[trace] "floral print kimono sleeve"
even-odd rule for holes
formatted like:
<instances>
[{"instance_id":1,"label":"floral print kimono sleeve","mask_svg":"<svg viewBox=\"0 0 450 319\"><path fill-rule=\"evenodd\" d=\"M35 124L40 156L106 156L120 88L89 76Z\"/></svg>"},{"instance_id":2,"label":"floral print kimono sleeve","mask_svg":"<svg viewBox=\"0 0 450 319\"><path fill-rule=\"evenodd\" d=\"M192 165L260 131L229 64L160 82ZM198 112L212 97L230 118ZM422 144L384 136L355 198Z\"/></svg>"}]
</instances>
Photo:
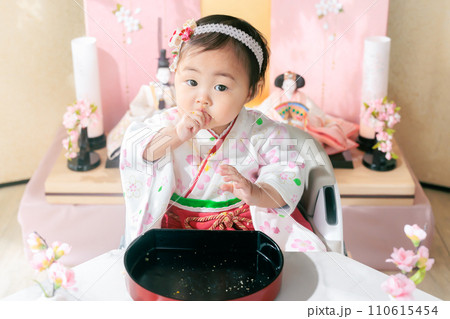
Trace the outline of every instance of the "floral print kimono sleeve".
<instances>
[{"instance_id":1,"label":"floral print kimono sleeve","mask_svg":"<svg viewBox=\"0 0 450 319\"><path fill-rule=\"evenodd\" d=\"M125 201L126 213L125 244L129 245L132 240L147 230L160 225L160 218L164 214L166 207L174 188L173 164L170 156L164 156L160 159L154 162L147 161L143 158L143 154L148 144L159 130L166 126L173 125L177 117L177 112L175 107L166 111L154 115L143 122L135 121L127 128L121 148L120 167L122 186Z\"/></svg>"},{"instance_id":2,"label":"floral print kimono sleeve","mask_svg":"<svg viewBox=\"0 0 450 319\"><path fill-rule=\"evenodd\" d=\"M294 211L303 193L304 187L303 182L304 168L304 161L297 151L295 151L296 140L290 137L286 128L281 125L276 125L267 131L264 137L264 141L258 151L260 168L258 177L255 183L265 183L270 185L276 189L282 197L286 203L283 207L280 203L280 207L274 209L278 214L289 215Z\"/></svg>"}]
</instances>

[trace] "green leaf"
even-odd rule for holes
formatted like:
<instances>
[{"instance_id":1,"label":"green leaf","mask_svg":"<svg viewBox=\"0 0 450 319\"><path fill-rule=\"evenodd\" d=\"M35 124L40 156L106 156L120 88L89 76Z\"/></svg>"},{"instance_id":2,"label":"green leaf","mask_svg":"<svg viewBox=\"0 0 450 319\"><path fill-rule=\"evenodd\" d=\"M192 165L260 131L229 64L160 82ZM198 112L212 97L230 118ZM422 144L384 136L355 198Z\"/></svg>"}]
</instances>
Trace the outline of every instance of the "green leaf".
<instances>
[{"instance_id":1,"label":"green leaf","mask_svg":"<svg viewBox=\"0 0 450 319\"><path fill-rule=\"evenodd\" d=\"M380 146L380 142L377 142L372 148L372 149L376 149Z\"/></svg>"},{"instance_id":2,"label":"green leaf","mask_svg":"<svg viewBox=\"0 0 450 319\"><path fill-rule=\"evenodd\" d=\"M300 187L301 183L300 179L296 178L293 180L298 187L299 185Z\"/></svg>"},{"instance_id":3,"label":"green leaf","mask_svg":"<svg viewBox=\"0 0 450 319\"><path fill-rule=\"evenodd\" d=\"M395 112L399 112L401 108L402 107L396 107L394 110Z\"/></svg>"},{"instance_id":4,"label":"green leaf","mask_svg":"<svg viewBox=\"0 0 450 319\"><path fill-rule=\"evenodd\" d=\"M382 101L382 104L386 104L387 102L387 96L385 96Z\"/></svg>"},{"instance_id":5,"label":"green leaf","mask_svg":"<svg viewBox=\"0 0 450 319\"><path fill-rule=\"evenodd\" d=\"M160 189L159 187L158 191L159 193L162 189L162 186L160 186Z\"/></svg>"},{"instance_id":6,"label":"green leaf","mask_svg":"<svg viewBox=\"0 0 450 319\"><path fill-rule=\"evenodd\" d=\"M114 14L119 11L120 11L120 10L122 6L121 4L117 4L117 6L115 10L111 12L115 13Z\"/></svg>"},{"instance_id":7,"label":"green leaf","mask_svg":"<svg viewBox=\"0 0 450 319\"><path fill-rule=\"evenodd\" d=\"M385 129L386 133L388 133L389 135L393 135L395 132L395 130L391 128L387 128Z\"/></svg>"},{"instance_id":8,"label":"green leaf","mask_svg":"<svg viewBox=\"0 0 450 319\"><path fill-rule=\"evenodd\" d=\"M409 278L417 285L420 284L423 280L425 276L426 272L425 268L420 268L414 275Z\"/></svg>"},{"instance_id":9,"label":"green leaf","mask_svg":"<svg viewBox=\"0 0 450 319\"><path fill-rule=\"evenodd\" d=\"M370 106L365 102L363 103L366 109L368 109Z\"/></svg>"},{"instance_id":10,"label":"green leaf","mask_svg":"<svg viewBox=\"0 0 450 319\"><path fill-rule=\"evenodd\" d=\"M398 159L399 158L398 155L392 152L391 151L391 155L393 159Z\"/></svg>"},{"instance_id":11,"label":"green leaf","mask_svg":"<svg viewBox=\"0 0 450 319\"><path fill-rule=\"evenodd\" d=\"M256 122L257 125L261 125L263 122L264 121L260 118L258 118Z\"/></svg>"}]
</instances>

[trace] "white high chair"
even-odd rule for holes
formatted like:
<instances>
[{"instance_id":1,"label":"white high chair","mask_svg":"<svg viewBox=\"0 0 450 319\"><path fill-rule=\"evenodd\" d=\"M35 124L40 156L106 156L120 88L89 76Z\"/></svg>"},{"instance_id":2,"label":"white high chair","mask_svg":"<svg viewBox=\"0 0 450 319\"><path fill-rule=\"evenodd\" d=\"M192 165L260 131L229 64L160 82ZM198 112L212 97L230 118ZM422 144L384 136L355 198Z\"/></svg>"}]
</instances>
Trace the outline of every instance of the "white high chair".
<instances>
[{"instance_id":1,"label":"white high chair","mask_svg":"<svg viewBox=\"0 0 450 319\"><path fill-rule=\"evenodd\" d=\"M308 133L290 125L284 124L289 131L291 138L297 139L297 147L305 161L306 176L304 178L304 192L298 205L299 210L311 225L314 231L325 244L328 250L340 253L345 255L345 249L343 237L343 225L340 195L331 162L322 145L318 142Z\"/></svg>"}]
</instances>

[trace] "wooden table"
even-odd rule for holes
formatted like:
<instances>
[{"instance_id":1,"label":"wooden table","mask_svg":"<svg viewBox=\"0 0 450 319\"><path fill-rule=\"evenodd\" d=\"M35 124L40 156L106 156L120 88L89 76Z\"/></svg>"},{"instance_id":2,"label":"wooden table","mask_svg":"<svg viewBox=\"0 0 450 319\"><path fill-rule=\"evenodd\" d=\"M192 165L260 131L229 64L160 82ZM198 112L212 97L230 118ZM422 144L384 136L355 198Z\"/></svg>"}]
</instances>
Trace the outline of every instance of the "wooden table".
<instances>
[{"instance_id":1,"label":"wooden table","mask_svg":"<svg viewBox=\"0 0 450 319\"><path fill-rule=\"evenodd\" d=\"M45 182L45 195L48 202L54 204L124 204L119 168L105 168L106 159L107 157L106 148L95 151L100 155L101 162L98 168L85 172L78 172L72 171L67 168L67 160L64 156L64 149L60 154L48 177Z\"/></svg>"},{"instance_id":2,"label":"wooden table","mask_svg":"<svg viewBox=\"0 0 450 319\"><path fill-rule=\"evenodd\" d=\"M413 205L415 189L415 184L408 167L404 161L401 151L396 146L394 150L399 156L396 169L388 172L379 172L373 171L363 166L362 161L363 152L356 149L352 150L352 154L354 169L335 169L335 174L341 196L343 206L357 205L362 206L400 206ZM67 169L67 160L64 156L64 151L61 152L45 183L45 194L47 202L55 204L124 204L119 169L115 168L105 168L106 158L106 148L96 151L101 156L101 163L99 167L87 172L75 172Z\"/></svg>"},{"instance_id":3,"label":"wooden table","mask_svg":"<svg viewBox=\"0 0 450 319\"><path fill-rule=\"evenodd\" d=\"M386 172L380 172L371 170L367 168L362 164L363 152L357 149L351 151L354 169L336 169L334 170L341 197L342 206L406 206L414 204L415 184L409 168L405 161L401 151L394 143L394 151L399 157L397 160L397 165L394 170Z\"/></svg>"}]
</instances>

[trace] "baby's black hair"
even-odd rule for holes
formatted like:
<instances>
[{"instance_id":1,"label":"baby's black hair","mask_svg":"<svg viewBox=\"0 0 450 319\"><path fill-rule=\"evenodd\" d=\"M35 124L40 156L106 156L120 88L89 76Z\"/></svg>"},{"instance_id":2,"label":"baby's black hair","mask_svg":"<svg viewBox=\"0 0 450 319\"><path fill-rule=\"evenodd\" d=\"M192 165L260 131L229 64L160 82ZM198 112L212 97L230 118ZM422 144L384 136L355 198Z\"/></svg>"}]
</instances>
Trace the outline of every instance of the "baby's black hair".
<instances>
[{"instance_id":1,"label":"baby's black hair","mask_svg":"<svg viewBox=\"0 0 450 319\"><path fill-rule=\"evenodd\" d=\"M182 45L182 47L201 47L203 51L216 50L224 47L230 43L234 46L237 56L245 62L247 66L247 70L249 77L251 97L255 97L262 89L264 84L265 74L268 65L269 57L269 51L266 40L260 32L249 23L241 19L235 17L224 15L211 15L202 18L196 21L197 26L209 24L220 24L229 25L243 31L253 38L261 47L263 54L263 61L260 69L258 62L254 53L244 44L238 40L225 34L217 32L203 33L192 36L190 40ZM181 58L184 49L181 49L179 58Z\"/></svg>"}]
</instances>

